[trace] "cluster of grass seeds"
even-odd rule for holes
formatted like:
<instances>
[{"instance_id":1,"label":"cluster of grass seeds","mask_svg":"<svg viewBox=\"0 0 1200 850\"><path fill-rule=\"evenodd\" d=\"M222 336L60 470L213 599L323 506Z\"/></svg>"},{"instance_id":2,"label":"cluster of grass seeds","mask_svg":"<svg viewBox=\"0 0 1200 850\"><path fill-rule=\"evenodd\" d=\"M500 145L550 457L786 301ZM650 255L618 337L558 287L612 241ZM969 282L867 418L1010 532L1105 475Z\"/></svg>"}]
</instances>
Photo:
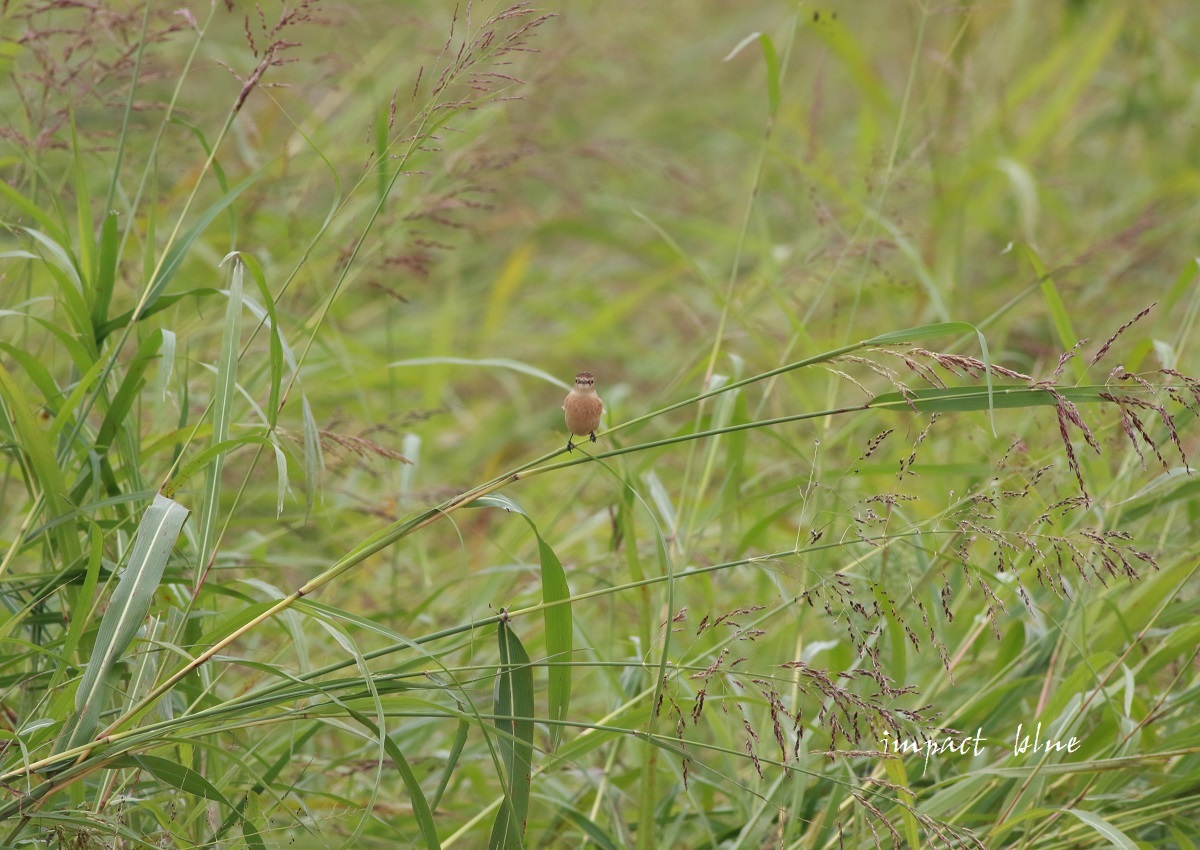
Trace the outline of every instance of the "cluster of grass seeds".
<instances>
[{"instance_id":1,"label":"cluster of grass seeds","mask_svg":"<svg viewBox=\"0 0 1200 850\"><path fill-rule=\"evenodd\" d=\"M24 126L11 117L0 129L0 137L35 160L49 150L68 148L72 129L70 125L72 111L96 110L122 112L130 82L146 49L168 43L189 25L188 15L175 15L164 9L124 9L108 3L78 3L71 0L45 0L41 2L16 4L4 12L11 36L7 36L24 60L13 68L12 81ZM113 134L96 132L89 140L93 146L112 145ZM139 103L139 109L152 109L151 103Z\"/></svg>"},{"instance_id":2,"label":"cluster of grass seeds","mask_svg":"<svg viewBox=\"0 0 1200 850\"><path fill-rule=\"evenodd\" d=\"M893 623L916 654L932 646L951 682L957 660L941 633L963 611L981 614L999 642L1011 599L1019 599L1030 616L1039 617L1044 602L1026 584L1030 581L1064 603L1109 587L1114 579L1129 585L1158 567L1154 553L1137 545L1131 532L1098 527L1089 522L1094 501L1082 487L1083 473L1070 441L1074 431L1099 455L1101 446L1093 428L1058 382L1074 352L1063 354L1049 379L1039 380L1022 372L963 355L881 347L835 361L882 376L914 414L921 415L936 397L912 386L879 358L897 358L918 381L935 390L961 387L964 379L978 386L989 376L1008 380L994 390L1044 393L1037 410L1052 412L1061 427L1062 458L1079 486L1073 494L1055 496L1062 477L1051 475L1054 463L1031 464L1024 441L1013 441L995 464L991 479L957 497L933 522L907 528L903 518L925 497L916 492L882 492L858 500L839 536L845 548L864 545L885 553L899 550L914 531L939 542L929 554L933 567L919 583L934 587L941 611L930 612L923 593L914 591L912 573L866 579L858 570L832 572L804 589L799 599L834 625L840 624L861 665L835 673L796 659L780 665L795 672L791 698L781 693L779 680L761 677L763 655L754 659L729 649L728 642L754 641L769 633L769 627L744 627L741 619L764 609L751 605L702 618L695 636L724 626L730 633L708 665L689 674L695 688L689 711L670 690L663 693L680 749L680 775L686 788L689 774L706 760L685 732L700 724L713 694L719 695L720 716L744 731L742 745L757 776L764 779L763 736L774 740L778 753L770 762L787 773L814 756L855 760L874 755L883 732L924 742L964 733L936 721L938 710L928 700L904 707L905 697L920 697L918 686L893 681L883 638ZM1163 443L1172 445L1187 467L1175 414L1153 398L1162 397L1188 412L1193 409L1193 381L1163 370L1147 377L1134 376L1139 395L1115 393L1112 384L1130 380L1119 367L1108 376L1108 386L1090 388L1087 398L1114 406L1130 450L1142 457L1139 442L1150 446L1166 470ZM984 845L970 832L932 818L890 794L887 800L917 819L931 841L948 847ZM898 484L919 478L919 452L947 414L933 411L899 463ZM880 452L896 429L888 428L869 437L851 470L866 463ZM871 820L890 834L896 827L869 797L857 791L851 794ZM1155 411L1162 433L1152 434L1141 422L1130 424L1130 409ZM744 700L750 687L766 711L765 722L749 713ZM824 749L800 751L806 728L817 735ZM1096 365L1132 320L1106 341L1088 365ZM840 679L874 684L874 692L862 692L837 683ZM865 391L864 383L837 367L834 372ZM813 547L830 531L825 529L808 536ZM671 622L686 623L686 609Z\"/></svg>"}]
</instances>

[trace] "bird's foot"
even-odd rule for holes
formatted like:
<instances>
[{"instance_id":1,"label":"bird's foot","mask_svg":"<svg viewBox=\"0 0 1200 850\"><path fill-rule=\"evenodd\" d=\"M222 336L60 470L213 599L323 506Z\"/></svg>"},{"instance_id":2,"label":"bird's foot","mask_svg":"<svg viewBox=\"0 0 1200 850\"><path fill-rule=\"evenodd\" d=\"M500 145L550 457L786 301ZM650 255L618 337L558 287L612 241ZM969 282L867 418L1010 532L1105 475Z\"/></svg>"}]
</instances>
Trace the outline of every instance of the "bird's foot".
<instances>
[{"instance_id":1,"label":"bird's foot","mask_svg":"<svg viewBox=\"0 0 1200 850\"><path fill-rule=\"evenodd\" d=\"M597 440L596 436L593 431L590 434L590 439L592 443L597 442Z\"/></svg>"},{"instance_id":2,"label":"bird's foot","mask_svg":"<svg viewBox=\"0 0 1200 850\"><path fill-rule=\"evenodd\" d=\"M566 449L567 448L568 452L572 451L575 447L573 444L572 439L569 437Z\"/></svg>"}]
</instances>

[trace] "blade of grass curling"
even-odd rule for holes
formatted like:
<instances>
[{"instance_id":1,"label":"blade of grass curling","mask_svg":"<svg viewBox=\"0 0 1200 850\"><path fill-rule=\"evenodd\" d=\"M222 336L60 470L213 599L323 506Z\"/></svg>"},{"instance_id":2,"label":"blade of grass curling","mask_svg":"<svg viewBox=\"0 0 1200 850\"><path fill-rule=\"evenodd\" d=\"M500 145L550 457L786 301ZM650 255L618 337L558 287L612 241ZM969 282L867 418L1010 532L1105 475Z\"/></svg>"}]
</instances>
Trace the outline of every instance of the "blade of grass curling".
<instances>
[{"instance_id":1,"label":"blade of grass curling","mask_svg":"<svg viewBox=\"0 0 1200 850\"><path fill-rule=\"evenodd\" d=\"M165 783L199 799L216 802L234 812L238 812L237 808L220 790L201 774L183 765L165 758L149 755L135 755L120 758L111 763L113 767L143 770ZM244 839L249 847L266 849L259 831L251 821L241 814L240 818L242 825Z\"/></svg>"},{"instance_id":2,"label":"blade of grass curling","mask_svg":"<svg viewBox=\"0 0 1200 850\"><path fill-rule=\"evenodd\" d=\"M0 180L0 197L5 198L30 220L37 222L46 233L56 242L65 242L68 237L59 224L38 205L29 200L5 180Z\"/></svg>"},{"instance_id":3,"label":"blade of grass curling","mask_svg":"<svg viewBox=\"0 0 1200 850\"><path fill-rule=\"evenodd\" d=\"M379 727L367 716L346 704L345 708L352 717L369 730L372 735L381 740L387 753L394 763L409 793L414 816L424 839L425 845L430 850L438 850L441 846L430 806L415 774L403 753L390 735L381 734Z\"/></svg>"},{"instance_id":4,"label":"blade of grass curling","mask_svg":"<svg viewBox=\"0 0 1200 850\"><path fill-rule=\"evenodd\" d=\"M572 668L568 665L573 649L573 625L571 605L567 603L543 609L548 667L548 716L552 750L557 746L564 727L558 722L566 719L569 707L572 687ZM513 500L501 495L493 494L476 499L469 507L496 507L523 517L533 532L538 544L541 572L543 603L557 602L571 598L565 572L557 555L541 535L532 519Z\"/></svg>"},{"instance_id":5,"label":"blade of grass curling","mask_svg":"<svg viewBox=\"0 0 1200 850\"><path fill-rule=\"evenodd\" d=\"M43 405L52 415L57 415L65 407L58 401L62 394L52 375L43 363L38 353L23 350L0 340L0 351L19 364L28 378L41 394ZM52 443L55 435L52 423L49 439Z\"/></svg>"},{"instance_id":6,"label":"blade of grass curling","mask_svg":"<svg viewBox=\"0 0 1200 850\"><path fill-rule=\"evenodd\" d=\"M67 248L51 239L45 234L29 228L20 228L26 233L46 251L46 255L39 257L46 269L58 284L57 292L62 299L68 317L70 328L82 339L90 343L90 332L85 331L90 318L90 313L84 297L82 280L76 261Z\"/></svg>"},{"instance_id":7,"label":"blade of grass curling","mask_svg":"<svg viewBox=\"0 0 1200 850\"><path fill-rule=\"evenodd\" d=\"M570 389L570 385L555 376L520 361L503 358L488 358L478 359L444 356L432 356L406 359L389 363L388 368L397 368L436 364L441 365L463 365L506 369L535 377L564 389Z\"/></svg>"},{"instance_id":8,"label":"blade of grass curling","mask_svg":"<svg viewBox=\"0 0 1200 850\"><path fill-rule=\"evenodd\" d=\"M1138 845L1119 829L1100 816L1092 812L1076 808L1069 808L1064 810L1074 816L1108 840L1112 847L1122 850L1137 850Z\"/></svg>"},{"instance_id":9,"label":"blade of grass curling","mask_svg":"<svg viewBox=\"0 0 1200 850\"><path fill-rule=\"evenodd\" d=\"M519 639L502 619L497 625L500 661L495 690L495 725L502 734L497 738L505 770L505 795L489 839L488 850L521 850L530 794L534 706L532 676L529 658Z\"/></svg>"},{"instance_id":10,"label":"blade of grass curling","mask_svg":"<svg viewBox=\"0 0 1200 850\"><path fill-rule=\"evenodd\" d=\"M97 727L110 671L129 644L140 627L160 583L165 567L189 512L182 505L158 494L142 518L127 565L122 573L100 625L93 651L76 691L76 711L68 724L69 731L58 751L82 745L90 741Z\"/></svg>"}]
</instances>

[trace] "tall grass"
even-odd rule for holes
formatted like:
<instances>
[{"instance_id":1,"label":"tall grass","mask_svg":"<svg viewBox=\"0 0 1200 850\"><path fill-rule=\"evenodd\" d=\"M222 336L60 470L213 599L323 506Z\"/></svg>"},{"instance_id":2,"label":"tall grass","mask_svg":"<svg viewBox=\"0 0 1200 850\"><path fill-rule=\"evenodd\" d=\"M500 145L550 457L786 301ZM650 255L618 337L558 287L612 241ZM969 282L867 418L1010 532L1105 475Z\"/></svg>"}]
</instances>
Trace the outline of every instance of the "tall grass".
<instances>
[{"instance_id":1,"label":"tall grass","mask_svg":"<svg viewBox=\"0 0 1200 850\"><path fill-rule=\"evenodd\" d=\"M1183 140L1196 13L1185 7L996 4L948 9L870 5L650 8L355 4L190 12L52 3L7 6L2 340L0 344L3 754L3 846L992 847L1195 847L1195 482L1189 468L1200 389L1188 344L1197 312L1195 260L1186 253L1195 169ZM560 407L569 374L589 367L608 408L598 442L567 451Z\"/></svg>"}]
</instances>

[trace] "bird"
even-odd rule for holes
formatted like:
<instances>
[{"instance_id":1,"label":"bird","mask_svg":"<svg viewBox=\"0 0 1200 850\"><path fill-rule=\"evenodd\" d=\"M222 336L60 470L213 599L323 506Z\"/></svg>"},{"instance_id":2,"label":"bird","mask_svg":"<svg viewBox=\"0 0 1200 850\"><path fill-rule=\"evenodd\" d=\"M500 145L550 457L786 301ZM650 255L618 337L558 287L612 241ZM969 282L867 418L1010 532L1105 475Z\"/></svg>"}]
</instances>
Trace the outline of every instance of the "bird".
<instances>
[{"instance_id":1,"label":"bird","mask_svg":"<svg viewBox=\"0 0 1200 850\"><path fill-rule=\"evenodd\" d=\"M604 405L595 390L594 377L591 372L584 371L577 373L573 388L564 401L565 420L570 433L566 450L571 451L574 447L571 437L589 435L592 442L596 442L595 430L599 427L601 416L604 410Z\"/></svg>"}]
</instances>

